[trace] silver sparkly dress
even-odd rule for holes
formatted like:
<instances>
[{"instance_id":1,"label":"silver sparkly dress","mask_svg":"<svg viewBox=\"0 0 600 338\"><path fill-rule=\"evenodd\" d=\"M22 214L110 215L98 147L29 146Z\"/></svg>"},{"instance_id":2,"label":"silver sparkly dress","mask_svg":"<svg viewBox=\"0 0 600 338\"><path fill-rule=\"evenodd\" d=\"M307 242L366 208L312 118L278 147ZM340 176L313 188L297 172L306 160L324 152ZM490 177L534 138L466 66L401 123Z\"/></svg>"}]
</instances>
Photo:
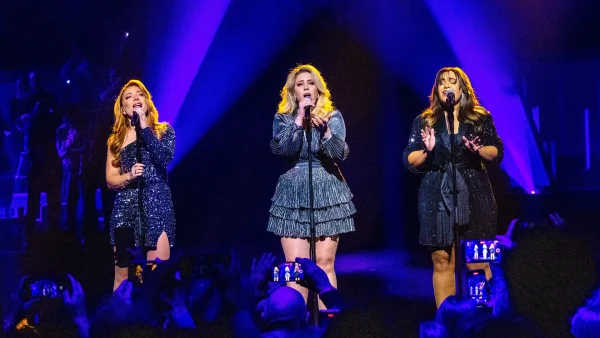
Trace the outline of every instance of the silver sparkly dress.
<instances>
[{"instance_id":1,"label":"silver sparkly dress","mask_svg":"<svg viewBox=\"0 0 600 338\"><path fill-rule=\"evenodd\" d=\"M296 113L291 114L275 114L273 128L273 138L270 144L271 150L275 155L286 157L292 160L293 167L280 176L273 196L268 225L268 231L283 237L310 237L308 167L309 150L304 129L295 124ZM316 226L316 236L331 236L354 231L354 222L352 216L356 211L355 207L351 200L353 197L335 161L345 160L349 152L349 148L345 141L346 133L344 121L340 112L336 110L332 114L328 123L332 136L326 140L322 140L318 130L312 129L312 143L310 150L313 160L314 217Z\"/></svg>"},{"instance_id":2,"label":"silver sparkly dress","mask_svg":"<svg viewBox=\"0 0 600 338\"><path fill-rule=\"evenodd\" d=\"M145 234L145 247L156 247L159 236L165 232L172 247L175 242L175 219L171 194L167 179L167 166L173 157L175 146L175 133L172 127L167 124L167 128L160 141L154 134L149 126L141 131L142 152L142 162L145 166L142 183L142 227ZM134 180L117 192L115 199L110 225L111 244L114 244L114 229L122 227L134 227L136 246L139 246L138 215L138 196L137 181ZM136 162L136 142L132 142L121 150L121 165L120 170L121 174L128 173Z\"/></svg>"}]
</instances>

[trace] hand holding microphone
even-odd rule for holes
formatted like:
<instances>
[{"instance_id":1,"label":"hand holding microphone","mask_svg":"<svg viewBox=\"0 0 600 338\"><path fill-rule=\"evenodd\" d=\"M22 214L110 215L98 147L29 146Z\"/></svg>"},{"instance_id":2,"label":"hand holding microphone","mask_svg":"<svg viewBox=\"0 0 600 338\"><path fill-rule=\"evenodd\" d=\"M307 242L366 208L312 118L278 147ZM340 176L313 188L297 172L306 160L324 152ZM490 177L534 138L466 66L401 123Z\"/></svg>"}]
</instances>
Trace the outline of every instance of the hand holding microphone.
<instances>
[{"instance_id":1,"label":"hand holding microphone","mask_svg":"<svg viewBox=\"0 0 600 338\"><path fill-rule=\"evenodd\" d=\"M145 113L143 112L141 107L134 107L132 117L132 125L136 126L139 125L140 129L144 129L149 126L148 125L147 117Z\"/></svg>"},{"instance_id":2,"label":"hand holding microphone","mask_svg":"<svg viewBox=\"0 0 600 338\"><path fill-rule=\"evenodd\" d=\"M311 95L307 93L302 100L299 101L298 115L297 116L296 121L295 121L298 126L302 126L303 125L303 121L302 120L308 115L310 115L310 108L314 105L311 99Z\"/></svg>"},{"instance_id":3,"label":"hand holding microphone","mask_svg":"<svg viewBox=\"0 0 600 338\"><path fill-rule=\"evenodd\" d=\"M143 175L145 167L145 165L141 163L137 163L133 165L130 172L131 176L130 175L130 180L133 180Z\"/></svg>"}]
</instances>

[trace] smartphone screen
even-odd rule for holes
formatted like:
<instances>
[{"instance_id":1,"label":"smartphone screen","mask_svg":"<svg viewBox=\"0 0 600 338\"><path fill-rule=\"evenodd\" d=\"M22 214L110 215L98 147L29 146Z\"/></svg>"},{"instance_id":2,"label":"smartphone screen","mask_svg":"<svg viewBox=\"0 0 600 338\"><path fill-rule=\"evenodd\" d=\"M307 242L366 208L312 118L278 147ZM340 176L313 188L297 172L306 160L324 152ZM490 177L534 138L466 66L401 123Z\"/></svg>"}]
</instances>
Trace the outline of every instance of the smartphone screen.
<instances>
[{"instance_id":1,"label":"smartphone screen","mask_svg":"<svg viewBox=\"0 0 600 338\"><path fill-rule=\"evenodd\" d=\"M50 298L57 298L66 290L65 286L50 279L37 279L39 280L34 280L29 284L30 294L31 298L43 298L41 297Z\"/></svg>"},{"instance_id":2,"label":"smartphone screen","mask_svg":"<svg viewBox=\"0 0 600 338\"><path fill-rule=\"evenodd\" d=\"M467 271L467 282L469 294L469 297L477 302L477 304L485 304L488 302L489 294L489 287L488 282L485 275L485 271L482 269L477 270Z\"/></svg>"},{"instance_id":3,"label":"smartphone screen","mask_svg":"<svg viewBox=\"0 0 600 338\"><path fill-rule=\"evenodd\" d=\"M462 257L464 263L495 262L499 262L501 258L501 248L498 244L498 240L466 240L462 242Z\"/></svg>"},{"instance_id":4,"label":"smartphone screen","mask_svg":"<svg viewBox=\"0 0 600 338\"><path fill-rule=\"evenodd\" d=\"M273 267L272 276L272 282L295 282L304 281L304 273L301 264L296 262L287 262L279 264Z\"/></svg>"}]
</instances>

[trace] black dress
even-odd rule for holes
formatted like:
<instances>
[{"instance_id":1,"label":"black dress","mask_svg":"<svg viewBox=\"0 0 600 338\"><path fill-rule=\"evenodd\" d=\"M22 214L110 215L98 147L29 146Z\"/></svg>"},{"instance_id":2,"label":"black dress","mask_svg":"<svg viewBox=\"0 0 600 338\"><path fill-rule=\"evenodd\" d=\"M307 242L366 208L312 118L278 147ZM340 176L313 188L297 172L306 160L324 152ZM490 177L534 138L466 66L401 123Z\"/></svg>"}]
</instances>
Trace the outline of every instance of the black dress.
<instances>
[{"instance_id":1,"label":"black dress","mask_svg":"<svg viewBox=\"0 0 600 338\"><path fill-rule=\"evenodd\" d=\"M504 150L502 141L498 136L491 115L482 117L481 126L476 129L471 124L460 122L455 138L455 153L457 172L458 220L461 239L488 239L496 237L497 207L486 169L487 165L498 165L503 158ZM449 135L444 118L440 118L433 127L435 131L436 143L434 148L423 165L414 169L408 162L408 157L411 152L425 149L421 136L424 120L419 115L413 122L408 144L403 154L404 167L414 173L424 174L419 190L418 205L420 232L419 240L422 245L441 247L450 247L453 243L453 202L450 170L451 166L451 157ZM493 162L488 162L465 147L462 137L479 136L481 146L495 146L498 150L498 155Z\"/></svg>"}]
</instances>

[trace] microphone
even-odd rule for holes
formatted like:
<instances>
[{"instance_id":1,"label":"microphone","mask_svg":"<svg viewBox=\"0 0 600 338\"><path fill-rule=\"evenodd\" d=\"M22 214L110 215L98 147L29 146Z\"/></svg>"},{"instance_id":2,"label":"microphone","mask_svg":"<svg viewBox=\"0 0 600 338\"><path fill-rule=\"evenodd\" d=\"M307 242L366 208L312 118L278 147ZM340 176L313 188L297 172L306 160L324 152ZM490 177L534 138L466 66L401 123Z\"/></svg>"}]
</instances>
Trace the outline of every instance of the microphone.
<instances>
[{"instance_id":1,"label":"microphone","mask_svg":"<svg viewBox=\"0 0 600 338\"><path fill-rule=\"evenodd\" d=\"M450 89L447 89L445 93L447 97L446 102L447 105L450 106L454 106L455 102L455 95L454 90Z\"/></svg>"},{"instance_id":2,"label":"microphone","mask_svg":"<svg viewBox=\"0 0 600 338\"><path fill-rule=\"evenodd\" d=\"M309 105L305 106L305 117L307 120L310 119L310 110L312 106L313 105ZM309 98L312 96L308 93L307 92L304 96L304 98Z\"/></svg>"},{"instance_id":3,"label":"microphone","mask_svg":"<svg viewBox=\"0 0 600 338\"><path fill-rule=\"evenodd\" d=\"M137 127L139 124L139 116L138 114L134 109L131 121L132 125Z\"/></svg>"}]
</instances>

